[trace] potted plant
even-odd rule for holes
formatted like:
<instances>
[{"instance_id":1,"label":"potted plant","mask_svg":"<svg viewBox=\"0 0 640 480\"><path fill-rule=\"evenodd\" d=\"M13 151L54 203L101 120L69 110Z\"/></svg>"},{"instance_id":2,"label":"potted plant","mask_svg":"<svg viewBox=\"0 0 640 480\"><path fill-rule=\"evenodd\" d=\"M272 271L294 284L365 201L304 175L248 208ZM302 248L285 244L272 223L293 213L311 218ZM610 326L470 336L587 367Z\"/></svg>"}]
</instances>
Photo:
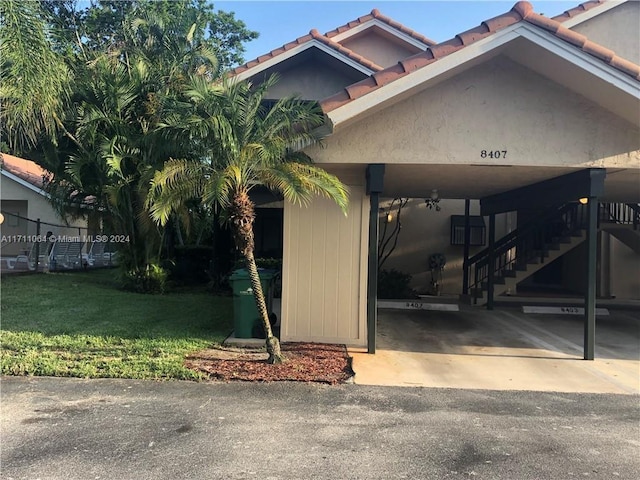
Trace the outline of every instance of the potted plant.
<instances>
[{"instance_id":1,"label":"potted plant","mask_svg":"<svg viewBox=\"0 0 640 480\"><path fill-rule=\"evenodd\" d=\"M440 253L435 253L430 255L428 259L428 263L429 269L431 273L431 283L430 290L432 294L437 296L441 295L442 283L442 274L444 267L446 263L446 258L444 254Z\"/></svg>"}]
</instances>

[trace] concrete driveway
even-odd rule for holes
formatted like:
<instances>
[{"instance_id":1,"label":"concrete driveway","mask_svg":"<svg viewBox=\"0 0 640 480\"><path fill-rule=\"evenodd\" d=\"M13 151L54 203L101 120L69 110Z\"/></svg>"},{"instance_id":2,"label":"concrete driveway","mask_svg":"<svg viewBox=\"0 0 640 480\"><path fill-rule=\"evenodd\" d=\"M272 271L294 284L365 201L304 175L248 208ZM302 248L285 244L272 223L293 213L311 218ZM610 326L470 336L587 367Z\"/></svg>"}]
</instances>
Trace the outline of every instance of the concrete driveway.
<instances>
[{"instance_id":1,"label":"concrete driveway","mask_svg":"<svg viewBox=\"0 0 640 480\"><path fill-rule=\"evenodd\" d=\"M365 354L363 349L351 349L356 383L367 385L412 386L483 389L636 394L640 393L640 310L609 310L609 316L597 316L595 361L582 361L583 319L578 315L542 314L524 314L521 307L498 307L493 311L467 306L460 306L460 311L380 310L379 315L377 350L375 355Z\"/></svg>"}]
</instances>

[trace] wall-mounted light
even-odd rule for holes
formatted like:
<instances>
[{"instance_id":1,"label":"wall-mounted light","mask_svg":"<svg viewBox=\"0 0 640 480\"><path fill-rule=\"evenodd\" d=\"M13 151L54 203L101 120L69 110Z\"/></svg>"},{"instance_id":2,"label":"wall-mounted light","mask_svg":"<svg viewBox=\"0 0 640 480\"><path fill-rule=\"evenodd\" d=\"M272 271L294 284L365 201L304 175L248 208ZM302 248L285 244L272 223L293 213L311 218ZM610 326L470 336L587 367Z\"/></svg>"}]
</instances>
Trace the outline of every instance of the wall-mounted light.
<instances>
[{"instance_id":1,"label":"wall-mounted light","mask_svg":"<svg viewBox=\"0 0 640 480\"><path fill-rule=\"evenodd\" d=\"M4 223L4 216L1 212L0 215L0 225Z\"/></svg>"},{"instance_id":2,"label":"wall-mounted light","mask_svg":"<svg viewBox=\"0 0 640 480\"><path fill-rule=\"evenodd\" d=\"M579 203L584 205L588 204L589 200L587 197L584 197L579 199Z\"/></svg>"},{"instance_id":3,"label":"wall-mounted light","mask_svg":"<svg viewBox=\"0 0 640 480\"><path fill-rule=\"evenodd\" d=\"M393 215L389 212L388 214L387 212L386 219L386 223L391 223L393 219Z\"/></svg>"}]
</instances>

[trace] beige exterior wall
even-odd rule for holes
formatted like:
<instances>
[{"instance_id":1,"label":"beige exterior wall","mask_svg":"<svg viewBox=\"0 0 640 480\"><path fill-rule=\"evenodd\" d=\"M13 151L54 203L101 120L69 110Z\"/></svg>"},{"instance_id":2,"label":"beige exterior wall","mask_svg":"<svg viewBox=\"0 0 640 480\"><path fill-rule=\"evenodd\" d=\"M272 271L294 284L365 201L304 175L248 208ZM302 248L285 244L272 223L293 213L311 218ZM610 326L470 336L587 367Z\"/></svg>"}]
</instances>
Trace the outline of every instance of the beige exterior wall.
<instances>
[{"instance_id":1,"label":"beige exterior wall","mask_svg":"<svg viewBox=\"0 0 640 480\"><path fill-rule=\"evenodd\" d=\"M368 199L362 186L350 186L350 203L347 217L332 201L322 198L315 198L309 207L300 207L285 202L284 215L284 238L282 320L281 335L283 341L314 341L362 346L366 345L366 273L368 234Z\"/></svg>"},{"instance_id":2,"label":"beige exterior wall","mask_svg":"<svg viewBox=\"0 0 640 480\"><path fill-rule=\"evenodd\" d=\"M413 55L416 51L400 45L373 32L368 33L347 39L340 44L360 55L372 61L378 65L384 68L394 65L401 60Z\"/></svg>"},{"instance_id":3,"label":"beige exterior wall","mask_svg":"<svg viewBox=\"0 0 640 480\"><path fill-rule=\"evenodd\" d=\"M612 235L610 235L611 263L611 294L617 298L622 299L631 299L640 300L640 256Z\"/></svg>"},{"instance_id":4,"label":"beige exterior wall","mask_svg":"<svg viewBox=\"0 0 640 480\"><path fill-rule=\"evenodd\" d=\"M55 227L47 224L60 225L66 225L65 220L58 216L46 197L6 177L2 177L0 192L1 198L1 209L16 213L12 208L19 204L21 208L17 213L35 222L20 220L20 234L29 235L36 235L37 231L35 220L40 219L41 223L41 235L45 235L49 230L56 235L69 236L82 236L87 235L87 221L82 219L69 220L68 226ZM30 242L20 242L16 245L8 245L2 248L3 255L13 255L24 252L30 246ZM6 235L19 233L9 233L8 226L2 225L2 233Z\"/></svg>"},{"instance_id":5,"label":"beige exterior wall","mask_svg":"<svg viewBox=\"0 0 640 480\"><path fill-rule=\"evenodd\" d=\"M325 141L327 148L315 150L312 155L316 162L343 163L369 163L373 161L388 163L510 165L532 166L640 168L640 136L637 128L579 95L507 59L501 57L475 68L336 132ZM481 158L481 150L507 150L507 157L499 159Z\"/></svg>"},{"instance_id":6,"label":"beige exterior wall","mask_svg":"<svg viewBox=\"0 0 640 480\"><path fill-rule=\"evenodd\" d=\"M613 8L604 13L573 27L572 30L586 36L592 41L600 44L612 50L618 55L637 64L640 64L640 35L639 31L640 17L640 2L634 0Z\"/></svg>"},{"instance_id":7,"label":"beige exterior wall","mask_svg":"<svg viewBox=\"0 0 640 480\"><path fill-rule=\"evenodd\" d=\"M276 85L268 91L267 98L275 99L293 95L297 95L306 100L319 100L330 96L338 92L343 88L365 77L363 73L362 75L355 73L351 76L347 75L320 62L310 60L295 66L285 71L280 73L280 79Z\"/></svg>"}]
</instances>

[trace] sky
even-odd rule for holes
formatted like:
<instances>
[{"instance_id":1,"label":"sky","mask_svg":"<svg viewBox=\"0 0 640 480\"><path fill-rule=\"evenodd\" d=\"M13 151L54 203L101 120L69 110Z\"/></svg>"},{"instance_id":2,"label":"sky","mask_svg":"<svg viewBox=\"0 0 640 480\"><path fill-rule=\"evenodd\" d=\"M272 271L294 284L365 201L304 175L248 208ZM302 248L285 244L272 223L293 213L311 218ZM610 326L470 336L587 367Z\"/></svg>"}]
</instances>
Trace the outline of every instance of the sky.
<instances>
[{"instance_id":1,"label":"sky","mask_svg":"<svg viewBox=\"0 0 640 480\"><path fill-rule=\"evenodd\" d=\"M377 8L383 14L437 42L449 39L461 32L477 26L483 21L506 12L512 8L516 1L451 0L445 1L416 0L412 1L382 1L368 0L346 1L331 0L287 1L262 1L236 0L234 1L213 1L214 7L219 10L236 12L236 18L245 22L248 28L260 32L259 38L246 44L245 60L249 61L299 37L305 35L313 28L323 33L369 13L373 8ZM553 0L529 0L536 12L552 17L578 5L582 0L569 1Z\"/></svg>"}]
</instances>

